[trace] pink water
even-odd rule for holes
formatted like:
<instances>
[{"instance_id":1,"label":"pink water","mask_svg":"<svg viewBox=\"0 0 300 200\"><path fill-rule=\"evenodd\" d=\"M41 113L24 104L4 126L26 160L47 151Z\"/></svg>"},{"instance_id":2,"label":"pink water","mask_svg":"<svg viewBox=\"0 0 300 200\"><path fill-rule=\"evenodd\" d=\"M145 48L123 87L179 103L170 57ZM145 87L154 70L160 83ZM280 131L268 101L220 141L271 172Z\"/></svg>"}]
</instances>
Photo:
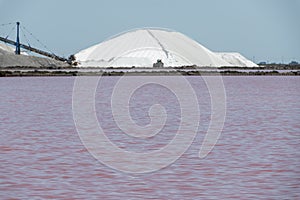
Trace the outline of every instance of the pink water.
<instances>
[{"instance_id":1,"label":"pink water","mask_svg":"<svg viewBox=\"0 0 300 200\"><path fill-rule=\"evenodd\" d=\"M201 120L198 134L188 151L173 164L157 172L135 175L129 175L107 167L92 157L82 144L76 131L72 115L72 93L74 77L56 77L0 78L0 192L0 199L166 199L300 199L300 77L263 77L224 77L227 99L227 115L224 129L217 144L211 153L204 159L199 159L198 154L210 117L210 99L205 85L200 77L187 77L198 95L201 112ZM162 134L148 140L127 138L114 123L109 105L112 88L119 77L104 77L98 89L96 102L97 116L108 137L119 147L135 151L147 151L162 147L174 136L174 132L178 126L178 104L174 95L165 88L154 85L147 85L134 94L131 104L131 114L137 124L144 125L148 123L147 110L154 103L159 103L165 106L169 116Z\"/></svg>"}]
</instances>

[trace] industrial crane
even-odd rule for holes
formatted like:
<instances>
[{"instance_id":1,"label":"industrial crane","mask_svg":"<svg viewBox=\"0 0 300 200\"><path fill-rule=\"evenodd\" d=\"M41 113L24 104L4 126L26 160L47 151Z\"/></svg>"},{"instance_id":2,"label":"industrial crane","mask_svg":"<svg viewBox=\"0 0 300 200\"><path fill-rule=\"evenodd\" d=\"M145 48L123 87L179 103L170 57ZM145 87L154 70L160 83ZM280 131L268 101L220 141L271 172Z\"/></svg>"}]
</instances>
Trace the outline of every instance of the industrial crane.
<instances>
[{"instance_id":1,"label":"industrial crane","mask_svg":"<svg viewBox=\"0 0 300 200\"><path fill-rule=\"evenodd\" d=\"M0 41L2 41L9 44L14 45L16 48L15 52L18 56L21 52L20 48L21 49L22 48L33 52L47 57L52 58L59 61L66 62L71 65L76 65L75 59L74 55L71 55L68 59L63 57L58 56L52 53L49 53L45 51L37 49L37 48L32 47L28 45L22 44L20 43L19 34L19 30L20 22L17 22L17 36L16 41L11 40L7 38L1 37L0 35Z\"/></svg>"}]
</instances>

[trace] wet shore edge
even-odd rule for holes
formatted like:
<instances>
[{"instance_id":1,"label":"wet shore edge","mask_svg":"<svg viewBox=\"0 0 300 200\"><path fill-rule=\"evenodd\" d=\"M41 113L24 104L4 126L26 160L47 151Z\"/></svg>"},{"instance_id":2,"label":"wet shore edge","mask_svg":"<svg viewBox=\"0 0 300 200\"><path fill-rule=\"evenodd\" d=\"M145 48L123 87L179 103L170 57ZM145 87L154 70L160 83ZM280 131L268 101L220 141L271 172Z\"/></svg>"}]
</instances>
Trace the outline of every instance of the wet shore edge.
<instances>
[{"instance_id":1,"label":"wet shore edge","mask_svg":"<svg viewBox=\"0 0 300 200\"><path fill-rule=\"evenodd\" d=\"M221 67L217 68L211 67L202 68L198 67L159 68L93 68L60 67L43 68L27 67L12 67L0 68L0 77L11 77L34 76L121 76L125 75L132 76L174 76L178 75L189 76L219 76L217 75L225 76L300 76L300 66L278 65L274 66L260 67L253 68L245 67Z\"/></svg>"},{"instance_id":2,"label":"wet shore edge","mask_svg":"<svg viewBox=\"0 0 300 200\"><path fill-rule=\"evenodd\" d=\"M300 71L294 72L293 71L287 72L283 72L273 71L269 72L257 71L252 72L246 71L248 72L236 71L220 71L222 72L214 71L185 71L163 72L129 72L117 72L113 71L109 72L91 72L69 71L45 71L41 70L27 71L6 71L0 70L0 77L12 77L35 76L121 76L125 75L132 76L176 76L180 75L187 76L220 76L218 75L225 76L300 76Z\"/></svg>"}]
</instances>

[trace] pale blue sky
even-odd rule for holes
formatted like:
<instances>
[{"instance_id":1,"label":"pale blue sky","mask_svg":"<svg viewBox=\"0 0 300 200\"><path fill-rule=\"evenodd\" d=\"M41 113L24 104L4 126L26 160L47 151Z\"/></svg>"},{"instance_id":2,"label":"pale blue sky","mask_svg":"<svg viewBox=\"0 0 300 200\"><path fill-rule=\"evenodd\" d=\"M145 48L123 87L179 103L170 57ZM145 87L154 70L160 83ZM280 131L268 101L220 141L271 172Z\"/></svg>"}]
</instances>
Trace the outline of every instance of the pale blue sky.
<instances>
[{"instance_id":1,"label":"pale blue sky","mask_svg":"<svg viewBox=\"0 0 300 200\"><path fill-rule=\"evenodd\" d=\"M66 56L100 42L115 34L134 28L145 27L160 27L172 29L183 33L210 49L214 51L234 51L239 52L252 60L254 56L256 62L262 61L277 62L295 60L300 61L300 0L182 0L86 0L82 1L76 0L0 0L0 24L19 21L55 53ZM0 35L6 34L7 30L0 27Z\"/></svg>"}]
</instances>

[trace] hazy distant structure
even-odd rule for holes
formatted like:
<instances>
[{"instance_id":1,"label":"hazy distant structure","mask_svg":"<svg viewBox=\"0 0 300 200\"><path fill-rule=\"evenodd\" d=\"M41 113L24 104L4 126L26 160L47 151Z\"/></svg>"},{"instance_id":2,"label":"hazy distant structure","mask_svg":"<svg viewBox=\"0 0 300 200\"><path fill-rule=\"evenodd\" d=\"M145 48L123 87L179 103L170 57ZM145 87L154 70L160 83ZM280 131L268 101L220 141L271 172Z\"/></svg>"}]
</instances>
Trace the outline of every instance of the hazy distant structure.
<instances>
[{"instance_id":1,"label":"hazy distant structure","mask_svg":"<svg viewBox=\"0 0 300 200\"><path fill-rule=\"evenodd\" d=\"M205 47L181 33L174 31L162 29L139 29L121 34L79 52L75 56L81 67L133 67L131 66L140 67L153 67L157 60L161 60L165 67L189 66L194 65L202 67L208 67L233 66L232 64L221 58L221 56L211 51ZM236 63L234 66L238 66Z\"/></svg>"}]
</instances>

